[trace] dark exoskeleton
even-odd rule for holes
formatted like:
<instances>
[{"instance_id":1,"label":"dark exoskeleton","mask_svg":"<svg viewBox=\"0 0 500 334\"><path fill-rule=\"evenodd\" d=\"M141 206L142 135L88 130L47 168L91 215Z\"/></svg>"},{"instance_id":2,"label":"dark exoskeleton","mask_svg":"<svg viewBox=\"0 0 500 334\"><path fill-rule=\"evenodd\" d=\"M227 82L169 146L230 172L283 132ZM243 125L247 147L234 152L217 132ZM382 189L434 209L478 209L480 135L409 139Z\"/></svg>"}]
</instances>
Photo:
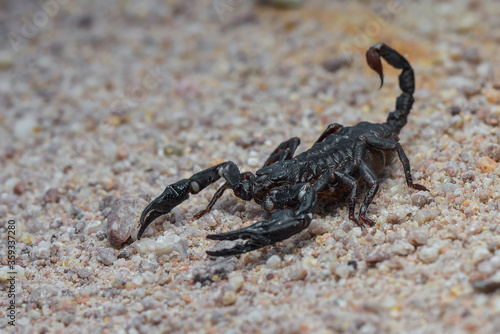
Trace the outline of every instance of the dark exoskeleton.
<instances>
[{"instance_id":1,"label":"dark exoskeleton","mask_svg":"<svg viewBox=\"0 0 500 334\"><path fill-rule=\"evenodd\" d=\"M268 211L279 209L272 214L268 220L260 221L248 227L225 233L208 235L208 239L223 240L243 239L246 241L229 248L206 252L213 256L227 256L247 252L282 241L304 230L309 226L319 197L340 198L347 196L349 203L349 218L361 227L365 225L374 226L374 222L366 216L367 210L379 188L379 175L384 167L389 163L396 151L403 165L407 186L417 190L427 190L424 186L413 182L410 170L410 163L402 147L398 142L398 135L407 121L407 117L413 105L413 95L415 87L414 72L407 60L396 51L384 44L380 43L370 48L366 54L368 65L379 74L382 88L383 82L383 73L380 57L397 69L402 69L399 79L399 85L402 91L396 102L396 110L390 113L385 123L377 124L363 122L351 127L345 127L336 123L329 125L312 147L299 155L293 156L300 142L296 137L280 144L261 168L254 174L247 172L241 173L238 167L231 161L224 162L195 174L191 178L182 180L168 186L163 193L146 207L141 216L138 238L142 236L146 228L158 217L167 213L188 198L190 194L196 194L222 177L226 182L218 189L206 209L197 214L194 218L198 219L208 212L227 189L232 189L235 195L244 200L253 200ZM360 207L359 216L354 215L359 183L364 181L367 185L367 193Z\"/></svg>"}]
</instances>

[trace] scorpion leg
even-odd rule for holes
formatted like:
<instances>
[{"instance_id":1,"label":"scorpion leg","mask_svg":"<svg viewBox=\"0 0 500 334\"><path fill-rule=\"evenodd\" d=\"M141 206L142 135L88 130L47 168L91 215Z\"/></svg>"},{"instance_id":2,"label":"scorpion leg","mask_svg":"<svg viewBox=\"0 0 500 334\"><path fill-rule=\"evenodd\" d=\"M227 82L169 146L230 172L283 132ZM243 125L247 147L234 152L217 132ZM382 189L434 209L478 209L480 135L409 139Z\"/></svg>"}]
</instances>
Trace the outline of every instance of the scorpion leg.
<instances>
[{"instance_id":1,"label":"scorpion leg","mask_svg":"<svg viewBox=\"0 0 500 334\"><path fill-rule=\"evenodd\" d=\"M189 194L196 194L222 177L227 181L216 194L206 210L202 211L204 215L213 205L218 198L222 195L223 191L229 188L233 189L235 195L245 200L249 200L253 198L253 194L250 181L245 181L254 177L251 173L241 174L237 166L233 162L229 161L212 167L195 174L188 179L184 179L168 186L161 195L152 201L144 210L141 215L138 235L138 239L140 239L147 227L157 218L168 213L175 207L188 199ZM202 216L197 214L198 218Z\"/></svg>"},{"instance_id":2,"label":"scorpion leg","mask_svg":"<svg viewBox=\"0 0 500 334\"><path fill-rule=\"evenodd\" d=\"M324 141L329 135L336 134L340 132L343 128L343 125L337 123L333 123L333 124L328 125L327 129L322 133L316 142L316 143Z\"/></svg>"},{"instance_id":3,"label":"scorpion leg","mask_svg":"<svg viewBox=\"0 0 500 334\"><path fill-rule=\"evenodd\" d=\"M359 219L364 223L370 226L370 227L375 225L374 221L366 217L366 212L370 204L378 191L380 182L376 174L366 162L362 161L359 165L359 171L362 178L367 182L370 187L368 190L364 200L360 208Z\"/></svg>"},{"instance_id":4,"label":"scorpion leg","mask_svg":"<svg viewBox=\"0 0 500 334\"><path fill-rule=\"evenodd\" d=\"M297 148L300 144L300 140L298 137L294 137L282 143L272 152L270 156L265 163L262 168L280 161L288 160L292 158Z\"/></svg>"},{"instance_id":5,"label":"scorpion leg","mask_svg":"<svg viewBox=\"0 0 500 334\"><path fill-rule=\"evenodd\" d=\"M317 196L316 186L309 184L298 184L292 186L288 189L290 196L288 201L299 200L300 204L297 210L293 211L288 209L274 212L268 220L260 221L248 227L225 233L210 235L207 236L208 239L217 240L227 240L246 239L245 243L237 245L231 248L214 251L207 251L207 254L213 256L227 256L239 254L255 250L284 240L302 231L308 227L310 223L316 206Z\"/></svg>"},{"instance_id":6,"label":"scorpion leg","mask_svg":"<svg viewBox=\"0 0 500 334\"><path fill-rule=\"evenodd\" d=\"M402 147L399 143L395 141L374 136L366 136L364 138L366 143L378 149L383 150L397 150L399 157L404 169L406 181L408 186L414 189L418 190L429 191L425 186L419 184L413 183L413 179L411 173L410 163Z\"/></svg>"},{"instance_id":7,"label":"scorpion leg","mask_svg":"<svg viewBox=\"0 0 500 334\"><path fill-rule=\"evenodd\" d=\"M359 172L362 179L367 182L370 188L369 188L361 206L359 215L359 219L365 224L369 226L374 226L375 222L370 219L366 217L366 212L370 204L378 191L380 181L376 174L370 166L363 160L366 154L366 145L364 138L361 138L356 142L353 157L354 155L354 162ZM359 225L359 221L358 223L355 219L354 221Z\"/></svg>"},{"instance_id":8,"label":"scorpion leg","mask_svg":"<svg viewBox=\"0 0 500 334\"><path fill-rule=\"evenodd\" d=\"M344 172L334 171L333 173L336 178L339 182L341 184L349 188L350 189L349 200L349 219L356 223L356 224L362 228L365 226L355 217L355 205L357 200L357 196L358 182L355 178Z\"/></svg>"}]
</instances>

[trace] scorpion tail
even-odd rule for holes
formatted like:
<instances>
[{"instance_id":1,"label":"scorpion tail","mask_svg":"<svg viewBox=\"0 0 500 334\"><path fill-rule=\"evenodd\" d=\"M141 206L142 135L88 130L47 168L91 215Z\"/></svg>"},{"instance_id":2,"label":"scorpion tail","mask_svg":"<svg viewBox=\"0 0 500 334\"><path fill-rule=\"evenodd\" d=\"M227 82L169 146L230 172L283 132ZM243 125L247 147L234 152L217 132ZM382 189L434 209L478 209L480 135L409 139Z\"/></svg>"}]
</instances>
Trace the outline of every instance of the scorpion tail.
<instances>
[{"instance_id":1,"label":"scorpion tail","mask_svg":"<svg viewBox=\"0 0 500 334\"><path fill-rule=\"evenodd\" d=\"M396 110L390 113L387 119L387 123L393 127L398 134L407 122L407 117L413 105L414 100L413 95L415 88L415 82L413 69L407 60L395 50L382 43L378 43L373 46L367 51L366 56L368 65L381 77L381 88L383 84L383 71L380 57L384 58L388 64L398 69L402 69L403 70L399 77L399 85L403 93L397 98L396 105Z\"/></svg>"}]
</instances>

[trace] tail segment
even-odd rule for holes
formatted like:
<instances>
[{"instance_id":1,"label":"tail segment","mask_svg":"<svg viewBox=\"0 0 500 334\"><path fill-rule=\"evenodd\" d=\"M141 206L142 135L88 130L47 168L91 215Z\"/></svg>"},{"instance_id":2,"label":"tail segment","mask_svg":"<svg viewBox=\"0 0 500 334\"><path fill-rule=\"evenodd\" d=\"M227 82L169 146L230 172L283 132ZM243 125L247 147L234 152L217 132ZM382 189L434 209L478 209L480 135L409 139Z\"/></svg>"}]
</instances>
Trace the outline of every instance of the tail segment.
<instances>
[{"instance_id":1,"label":"tail segment","mask_svg":"<svg viewBox=\"0 0 500 334\"><path fill-rule=\"evenodd\" d=\"M396 105L396 110L390 113L387 119L387 123L393 127L398 134L407 122L407 117L413 105L414 100L413 95L415 88L414 72L407 60L396 51L383 43L378 43L370 48L366 53L367 63L374 71L378 73L381 79L381 88L383 84L383 72L380 57L384 58L391 66L403 70L399 77L399 85L403 93L397 98Z\"/></svg>"}]
</instances>

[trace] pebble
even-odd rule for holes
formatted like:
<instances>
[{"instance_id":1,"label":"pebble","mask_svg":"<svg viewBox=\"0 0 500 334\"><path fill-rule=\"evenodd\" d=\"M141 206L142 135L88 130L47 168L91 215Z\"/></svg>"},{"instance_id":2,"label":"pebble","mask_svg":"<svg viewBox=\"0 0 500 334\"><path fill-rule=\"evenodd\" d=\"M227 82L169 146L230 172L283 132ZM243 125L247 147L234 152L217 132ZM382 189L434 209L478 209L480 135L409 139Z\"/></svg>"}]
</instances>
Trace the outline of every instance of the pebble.
<instances>
[{"instance_id":1,"label":"pebble","mask_svg":"<svg viewBox=\"0 0 500 334\"><path fill-rule=\"evenodd\" d=\"M266 266L272 269L279 269L281 266L282 262L281 258L277 255L272 255L266 262Z\"/></svg>"},{"instance_id":2,"label":"pebble","mask_svg":"<svg viewBox=\"0 0 500 334\"><path fill-rule=\"evenodd\" d=\"M365 261L368 263L374 263L381 262L386 260L390 257L388 253L383 251L377 250L376 250L372 252L365 257Z\"/></svg>"},{"instance_id":3,"label":"pebble","mask_svg":"<svg viewBox=\"0 0 500 334\"><path fill-rule=\"evenodd\" d=\"M425 245L427 243L428 237L428 236L426 232L419 229L412 229L408 234L407 239L412 245L417 246Z\"/></svg>"},{"instance_id":4,"label":"pebble","mask_svg":"<svg viewBox=\"0 0 500 334\"><path fill-rule=\"evenodd\" d=\"M392 247L392 253L396 255L398 255L405 256L414 251L414 246L409 243L405 240L397 240Z\"/></svg>"},{"instance_id":5,"label":"pebble","mask_svg":"<svg viewBox=\"0 0 500 334\"><path fill-rule=\"evenodd\" d=\"M419 257L423 262L427 263L431 263L435 262L438 257L439 250L435 247L424 247L422 248L421 248L419 253Z\"/></svg>"},{"instance_id":6,"label":"pebble","mask_svg":"<svg viewBox=\"0 0 500 334\"><path fill-rule=\"evenodd\" d=\"M378 229L374 236L374 240L375 244L380 245L384 243L386 238L385 234L379 230Z\"/></svg>"},{"instance_id":7,"label":"pebble","mask_svg":"<svg viewBox=\"0 0 500 334\"><path fill-rule=\"evenodd\" d=\"M158 267L158 263L145 259L147 260L143 260L140 265L140 271L143 272L147 271L151 272L155 272L155 271Z\"/></svg>"},{"instance_id":8,"label":"pebble","mask_svg":"<svg viewBox=\"0 0 500 334\"><path fill-rule=\"evenodd\" d=\"M467 48L463 53L463 59L468 62L475 65L479 64L481 61L481 57L477 48Z\"/></svg>"},{"instance_id":9,"label":"pebble","mask_svg":"<svg viewBox=\"0 0 500 334\"><path fill-rule=\"evenodd\" d=\"M330 230L330 226L323 220L313 219L310 224L308 229L310 233L314 234L315 235L321 235L329 231Z\"/></svg>"},{"instance_id":10,"label":"pebble","mask_svg":"<svg viewBox=\"0 0 500 334\"><path fill-rule=\"evenodd\" d=\"M58 295L58 289L52 286L46 285L38 288L29 294L27 300L29 304L34 304L36 308L42 309L41 308L46 305L51 305L55 303Z\"/></svg>"},{"instance_id":11,"label":"pebble","mask_svg":"<svg viewBox=\"0 0 500 334\"><path fill-rule=\"evenodd\" d=\"M481 171L483 173L490 173L495 170L498 165L499 164L489 157L485 156L478 158L476 163L478 167Z\"/></svg>"},{"instance_id":12,"label":"pebble","mask_svg":"<svg viewBox=\"0 0 500 334\"><path fill-rule=\"evenodd\" d=\"M491 257L491 253L487 248L481 247L474 251L473 258L472 258L474 263L476 263L476 264L490 257Z\"/></svg>"},{"instance_id":13,"label":"pebble","mask_svg":"<svg viewBox=\"0 0 500 334\"><path fill-rule=\"evenodd\" d=\"M445 192L450 193L455 191L457 187L455 184L450 183L446 183L442 185L442 190Z\"/></svg>"},{"instance_id":14,"label":"pebble","mask_svg":"<svg viewBox=\"0 0 500 334\"><path fill-rule=\"evenodd\" d=\"M241 290L243 286L244 282L244 278L242 274L233 274L235 275L231 275L228 280L229 283L232 287L235 292L237 292Z\"/></svg>"},{"instance_id":15,"label":"pebble","mask_svg":"<svg viewBox=\"0 0 500 334\"><path fill-rule=\"evenodd\" d=\"M308 273L306 269L301 266L299 266L292 269L289 274L289 279L292 281L304 280L307 276Z\"/></svg>"},{"instance_id":16,"label":"pebble","mask_svg":"<svg viewBox=\"0 0 500 334\"><path fill-rule=\"evenodd\" d=\"M489 196L488 191L487 191L484 189L477 189L474 191L474 195L483 203L487 203L489 198Z\"/></svg>"},{"instance_id":17,"label":"pebble","mask_svg":"<svg viewBox=\"0 0 500 334\"><path fill-rule=\"evenodd\" d=\"M207 266L193 269L193 280L196 282L200 282L211 281L222 278L226 277L228 273L232 272L239 266L239 262L233 257L227 258L220 258L215 261Z\"/></svg>"},{"instance_id":18,"label":"pebble","mask_svg":"<svg viewBox=\"0 0 500 334\"><path fill-rule=\"evenodd\" d=\"M26 188L25 184L21 181L17 183L16 183L13 189L14 194L18 195L22 195L25 192Z\"/></svg>"},{"instance_id":19,"label":"pebble","mask_svg":"<svg viewBox=\"0 0 500 334\"><path fill-rule=\"evenodd\" d=\"M224 305L227 306L232 305L236 302L237 298L237 296L235 292L233 291L225 291L223 294L222 300Z\"/></svg>"},{"instance_id":20,"label":"pebble","mask_svg":"<svg viewBox=\"0 0 500 334\"><path fill-rule=\"evenodd\" d=\"M14 135L17 139L22 140L31 137L37 124L37 121L35 117L31 116L27 116L16 121L14 125Z\"/></svg>"},{"instance_id":21,"label":"pebble","mask_svg":"<svg viewBox=\"0 0 500 334\"><path fill-rule=\"evenodd\" d=\"M13 52L5 51L1 51L0 54L0 70L7 70L11 68L14 64L14 54Z\"/></svg>"},{"instance_id":22,"label":"pebble","mask_svg":"<svg viewBox=\"0 0 500 334\"><path fill-rule=\"evenodd\" d=\"M112 265L117 259L116 254L114 249L107 247L109 248L104 248L100 250L97 256L98 260L105 265Z\"/></svg>"},{"instance_id":23,"label":"pebble","mask_svg":"<svg viewBox=\"0 0 500 334\"><path fill-rule=\"evenodd\" d=\"M129 148L127 145L119 145L117 149L116 156L117 159L119 160L123 160L127 158L128 158L130 149Z\"/></svg>"},{"instance_id":24,"label":"pebble","mask_svg":"<svg viewBox=\"0 0 500 334\"><path fill-rule=\"evenodd\" d=\"M133 198L131 199L122 199L117 201L108 217L107 232L107 237L112 247L119 248L132 236L133 232L137 230L140 217L143 210L148 204L143 198Z\"/></svg>"},{"instance_id":25,"label":"pebble","mask_svg":"<svg viewBox=\"0 0 500 334\"><path fill-rule=\"evenodd\" d=\"M153 243L155 247L154 246L154 251L159 255L165 254L169 254L174 251L178 253L182 258L186 258L189 249L187 240L171 232L168 232L163 235L157 238L156 242ZM139 243L136 249L141 253L145 253L141 248L140 250Z\"/></svg>"},{"instance_id":26,"label":"pebble","mask_svg":"<svg viewBox=\"0 0 500 334\"><path fill-rule=\"evenodd\" d=\"M492 145L488 145L482 152L482 153L490 158L496 162L500 162L500 145L494 144L490 144Z\"/></svg>"},{"instance_id":27,"label":"pebble","mask_svg":"<svg viewBox=\"0 0 500 334\"><path fill-rule=\"evenodd\" d=\"M80 268L82 269L78 269L77 273L80 278L88 278L91 274L91 273L90 269L86 268Z\"/></svg>"},{"instance_id":28,"label":"pebble","mask_svg":"<svg viewBox=\"0 0 500 334\"><path fill-rule=\"evenodd\" d=\"M353 266L350 265L346 262L344 262L335 268L335 275L341 278L347 278L354 273L355 270Z\"/></svg>"},{"instance_id":29,"label":"pebble","mask_svg":"<svg viewBox=\"0 0 500 334\"><path fill-rule=\"evenodd\" d=\"M439 215L439 211L438 211L434 209L422 209L417 212L415 216L415 220L419 223L426 223L433 220L434 219Z\"/></svg>"},{"instance_id":30,"label":"pebble","mask_svg":"<svg viewBox=\"0 0 500 334\"><path fill-rule=\"evenodd\" d=\"M45 194L43 198L44 201L48 203L52 203L59 202L60 198L60 194L58 189L54 188L50 188Z\"/></svg>"}]
</instances>

